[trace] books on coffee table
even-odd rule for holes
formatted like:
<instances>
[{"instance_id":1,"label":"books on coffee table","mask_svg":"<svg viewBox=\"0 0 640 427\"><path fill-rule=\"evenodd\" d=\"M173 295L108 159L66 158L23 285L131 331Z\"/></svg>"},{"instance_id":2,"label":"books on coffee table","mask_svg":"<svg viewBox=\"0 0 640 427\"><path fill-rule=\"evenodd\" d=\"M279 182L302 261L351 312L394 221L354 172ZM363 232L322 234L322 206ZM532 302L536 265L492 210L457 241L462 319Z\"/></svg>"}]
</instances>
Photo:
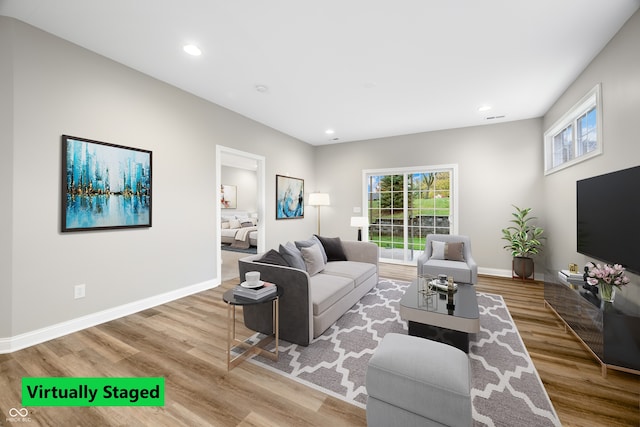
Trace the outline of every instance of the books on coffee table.
<instances>
[{"instance_id":1,"label":"books on coffee table","mask_svg":"<svg viewBox=\"0 0 640 427\"><path fill-rule=\"evenodd\" d=\"M254 288L249 288L238 285L234 290L234 295L238 297L246 298L256 300L269 296L277 292L277 288L275 284L268 282L262 282L262 286Z\"/></svg>"},{"instance_id":2,"label":"books on coffee table","mask_svg":"<svg viewBox=\"0 0 640 427\"><path fill-rule=\"evenodd\" d=\"M448 283L446 282L441 282L437 279L433 279L429 284L433 286L438 291L443 292L447 292L448 290ZM458 287L457 283L453 283L453 291L456 292Z\"/></svg>"}]
</instances>

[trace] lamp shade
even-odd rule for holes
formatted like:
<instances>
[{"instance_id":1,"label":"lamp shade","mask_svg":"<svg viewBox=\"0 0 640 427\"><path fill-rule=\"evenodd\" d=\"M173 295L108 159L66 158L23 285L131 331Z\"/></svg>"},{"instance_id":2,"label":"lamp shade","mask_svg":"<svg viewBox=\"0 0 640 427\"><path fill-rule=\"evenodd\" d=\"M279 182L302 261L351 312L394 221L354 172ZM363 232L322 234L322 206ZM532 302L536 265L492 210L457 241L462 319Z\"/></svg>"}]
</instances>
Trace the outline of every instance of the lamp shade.
<instances>
[{"instance_id":1,"label":"lamp shade","mask_svg":"<svg viewBox=\"0 0 640 427\"><path fill-rule=\"evenodd\" d=\"M314 206L329 206L330 204L330 199L329 194L325 193L311 193L309 196L309 205Z\"/></svg>"},{"instance_id":2,"label":"lamp shade","mask_svg":"<svg viewBox=\"0 0 640 427\"><path fill-rule=\"evenodd\" d=\"M368 218L366 217L351 217L351 221L350 223L351 227L367 227L368 225Z\"/></svg>"}]
</instances>

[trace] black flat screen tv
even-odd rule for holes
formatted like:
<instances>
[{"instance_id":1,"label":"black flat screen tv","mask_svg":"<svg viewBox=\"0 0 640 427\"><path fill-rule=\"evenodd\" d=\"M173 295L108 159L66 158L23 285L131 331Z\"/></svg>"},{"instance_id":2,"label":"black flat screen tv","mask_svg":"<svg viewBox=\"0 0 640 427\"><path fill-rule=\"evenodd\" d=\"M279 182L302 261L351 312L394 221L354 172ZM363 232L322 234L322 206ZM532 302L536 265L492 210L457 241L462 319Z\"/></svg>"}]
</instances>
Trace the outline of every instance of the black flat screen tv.
<instances>
[{"instance_id":1,"label":"black flat screen tv","mask_svg":"<svg viewBox=\"0 0 640 427\"><path fill-rule=\"evenodd\" d=\"M621 264L629 271L640 274L640 166L614 172L577 181L577 252L593 258L598 261Z\"/></svg>"}]
</instances>

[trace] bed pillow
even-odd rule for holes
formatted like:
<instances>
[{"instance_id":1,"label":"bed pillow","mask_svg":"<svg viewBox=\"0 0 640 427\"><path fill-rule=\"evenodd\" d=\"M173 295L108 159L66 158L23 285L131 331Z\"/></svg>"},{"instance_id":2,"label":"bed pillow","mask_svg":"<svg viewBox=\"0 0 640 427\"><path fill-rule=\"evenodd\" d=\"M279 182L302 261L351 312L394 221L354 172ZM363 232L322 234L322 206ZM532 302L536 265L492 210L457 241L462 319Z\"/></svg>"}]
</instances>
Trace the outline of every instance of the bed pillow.
<instances>
[{"instance_id":1,"label":"bed pillow","mask_svg":"<svg viewBox=\"0 0 640 427\"><path fill-rule=\"evenodd\" d=\"M279 247L279 252L283 257L286 261L290 267L296 268L301 270L306 271L306 267L301 253L293 243L287 242L284 246L280 244Z\"/></svg>"},{"instance_id":2,"label":"bed pillow","mask_svg":"<svg viewBox=\"0 0 640 427\"><path fill-rule=\"evenodd\" d=\"M327 257L327 261L347 261L347 258L342 246L341 240L339 237L331 238L314 235L321 243Z\"/></svg>"},{"instance_id":3,"label":"bed pillow","mask_svg":"<svg viewBox=\"0 0 640 427\"><path fill-rule=\"evenodd\" d=\"M290 266L286 260L278 251L272 249L267 252L260 258L254 261L256 262L266 264L285 266Z\"/></svg>"},{"instance_id":4,"label":"bed pillow","mask_svg":"<svg viewBox=\"0 0 640 427\"><path fill-rule=\"evenodd\" d=\"M242 228L253 227L254 225L252 221L248 220L249 221L245 221L241 222L241 226Z\"/></svg>"},{"instance_id":5,"label":"bed pillow","mask_svg":"<svg viewBox=\"0 0 640 427\"><path fill-rule=\"evenodd\" d=\"M310 276L314 276L320 272L324 269L324 261L320 247L316 244L305 247L303 247L300 249L307 271Z\"/></svg>"}]
</instances>

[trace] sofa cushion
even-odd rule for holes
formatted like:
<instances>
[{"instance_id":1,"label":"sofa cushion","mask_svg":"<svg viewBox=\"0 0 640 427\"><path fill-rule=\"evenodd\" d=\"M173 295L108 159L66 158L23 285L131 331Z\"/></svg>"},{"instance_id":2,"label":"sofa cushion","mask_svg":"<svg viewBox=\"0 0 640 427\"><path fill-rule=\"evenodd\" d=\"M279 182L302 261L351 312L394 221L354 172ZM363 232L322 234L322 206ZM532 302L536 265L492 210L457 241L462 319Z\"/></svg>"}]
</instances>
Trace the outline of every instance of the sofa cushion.
<instances>
[{"instance_id":1,"label":"sofa cushion","mask_svg":"<svg viewBox=\"0 0 640 427\"><path fill-rule=\"evenodd\" d=\"M422 269L423 267L422 274L427 266L429 270L429 274L435 276L439 274L445 274L453 277L455 282L468 283L472 283L472 272L467 263L463 262L447 260L438 260L430 259L423 264Z\"/></svg>"},{"instance_id":2,"label":"sofa cushion","mask_svg":"<svg viewBox=\"0 0 640 427\"><path fill-rule=\"evenodd\" d=\"M289 242L288 241L284 247L281 243L279 246L279 252L291 267L306 271L306 267L304 261L300 252L293 243Z\"/></svg>"},{"instance_id":3,"label":"sofa cushion","mask_svg":"<svg viewBox=\"0 0 640 427\"><path fill-rule=\"evenodd\" d=\"M307 247L301 247L300 251L302 255L307 271L310 276L314 276L315 275L323 270L325 266L323 256L320 249L318 245L315 244Z\"/></svg>"},{"instance_id":4,"label":"sofa cushion","mask_svg":"<svg viewBox=\"0 0 640 427\"><path fill-rule=\"evenodd\" d=\"M327 261L327 256L324 248L322 244L318 238L315 235L313 236L307 240L297 241L295 241L295 245L299 250L303 247L308 247L314 245L318 245L321 251L323 258L324 263L328 262Z\"/></svg>"},{"instance_id":5,"label":"sofa cushion","mask_svg":"<svg viewBox=\"0 0 640 427\"><path fill-rule=\"evenodd\" d=\"M285 258L277 251L273 249L271 249L260 258L255 260L254 262L276 265L287 266L291 266L287 262Z\"/></svg>"},{"instance_id":6,"label":"sofa cushion","mask_svg":"<svg viewBox=\"0 0 640 427\"><path fill-rule=\"evenodd\" d=\"M347 258L344 252L341 241L340 237L331 238L314 235L320 242L326 254L327 262L332 261L347 261Z\"/></svg>"},{"instance_id":7,"label":"sofa cushion","mask_svg":"<svg viewBox=\"0 0 640 427\"><path fill-rule=\"evenodd\" d=\"M318 315L322 313L354 289L354 284L353 280L349 278L326 274L323 272L310 278L311 297L313 308L313 314Z\"/></svg>"},{"instance_id":8,"label":"sofa cushion","mask_svg":"<svg viewBox=\"0 0 640 427\"><path fill-rule=\"evenodd\" d=\"M324 269L323 274L335 276L345 277L353 280L355 288L367 280L370 276L376 273L376 267L374 264L351 261L331 261L333 262L328 262Z\"/></svg>"}]
</instances>

